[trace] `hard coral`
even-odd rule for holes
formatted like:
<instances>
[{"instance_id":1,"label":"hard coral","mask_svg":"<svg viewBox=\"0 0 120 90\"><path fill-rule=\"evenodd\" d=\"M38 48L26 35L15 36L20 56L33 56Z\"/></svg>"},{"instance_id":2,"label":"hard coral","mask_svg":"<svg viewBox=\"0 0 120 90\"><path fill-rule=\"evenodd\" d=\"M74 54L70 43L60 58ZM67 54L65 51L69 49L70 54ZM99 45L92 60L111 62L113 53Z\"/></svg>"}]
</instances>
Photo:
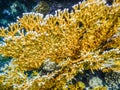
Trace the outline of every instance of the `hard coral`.
<instances>
[{"instance_id":1,"label":"hard coral","mask_svg":"<svg viewBox=\"0 0 120 90\"><path fill-rule=\"evenodd\" d=\"M120 71L120 45L118 40L120 39L120 29L119 31L120 25L120 4L114 4L110 6L105 5L103 1L99 0L88 0L73 6L73 10L69 13L67 8L62 11L58 10L55 15L47 15L44 19L42 14L34 13L28 13L24 14L22 18L18 18L17 22L13 24L10 24L8 28L0 28L0 37L4 37L5 45L0 46L0 54L6 56L13 57L11 64L15 65L14 67L10 66L11 71L7 71L7 76L0 75L1 77L5 79L3 86L5 85L7 86L11 85L15 88L18 88L22 90L33 90L30 88L34 88L35 90L44 89L42 90L55 89L60 89L69 88L69 85L66 83L70 80L80 71L87 70L97 70L110 71L108 70ZM40 70L44 62L48 61L56 63L54 64L60 68L53 70L46 75L36 76L35 78L27 79L26 75L24 75L24 71L33 70ZM13 76L17 78L9 78ZM21 74L16 74L17 71ZM18 80L16 83L14 79Z\"/></svg>"}]
</instances>

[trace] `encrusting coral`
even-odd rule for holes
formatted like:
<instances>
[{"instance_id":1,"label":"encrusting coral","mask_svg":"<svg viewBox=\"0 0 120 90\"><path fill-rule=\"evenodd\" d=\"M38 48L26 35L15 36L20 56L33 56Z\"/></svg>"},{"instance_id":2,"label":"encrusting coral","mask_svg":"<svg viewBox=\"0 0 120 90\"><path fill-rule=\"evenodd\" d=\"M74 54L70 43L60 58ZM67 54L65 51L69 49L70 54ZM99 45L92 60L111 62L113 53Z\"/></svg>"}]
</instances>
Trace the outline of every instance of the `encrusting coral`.
<instances>
[{"instance_id":1,"label":"encrusting coral","mask_svg":"<svg viewBox=\"0 0 120 90\"><path fill-rule=\"evenodd\" d=\"M120 13L120 6L119 2L115 2L110 6L106 5L102 0L88 0L73 6L73 11L69 12L67 8L62 11L58 10L55 15L48 15L44 18L42 14L36 13L25 13L22 18L18 18L17 22L9 25L9 27L5 28L0 28L0 37L3 37L5 44L0 46L0 53L4 56L8 56L13 58L11 63L3 69L4 73L0 75L0 88L11 88L17 90L59 90L63 89L67 90L70 88L68 82L79 72L85 70L92 70L90 71L99 70L107 71L111 70L116 71L120 71ZM39 71L34 78L28 78L24 72L31 70L39 70L46 61L50 62L54 62L59 68L53 70L46 75L39 75ZM83 90L82 85L79 89Z\"/></svg>"}]
</instances>

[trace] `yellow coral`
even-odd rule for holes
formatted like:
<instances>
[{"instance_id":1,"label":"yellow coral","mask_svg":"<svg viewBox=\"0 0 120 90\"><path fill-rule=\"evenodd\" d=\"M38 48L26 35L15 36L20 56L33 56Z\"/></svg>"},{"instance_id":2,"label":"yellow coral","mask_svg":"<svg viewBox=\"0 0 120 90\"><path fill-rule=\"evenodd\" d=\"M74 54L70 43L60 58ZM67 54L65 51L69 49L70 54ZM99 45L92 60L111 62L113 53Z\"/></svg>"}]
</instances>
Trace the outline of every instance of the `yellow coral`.
<instances>
[{"instance_id":1,"label":"yellow coral","mask_svg":"<svg viewBox=\"0 0 120 90\"><path fill-rule=\"evenodd\" d=\"M92 71L101 69L105 71L111 69L116 71L120 71L120 46L119 42L120 36L120 4L116 2L111 6L106 6L102 0L90 0L86 1L81 3L83 4L78 4L73 6L73 10L69 13L67 8L62 11L57 11L55 15L47 15L44 19L42 14L34 13L28 13L24 14L22 18L18 18L18 20L16 23L12 24L7 28L0 28L0 36L4 38L5 42L5 46L0 46L0 54L13 57L12 63L15 65L18 71L23 74L24 71L31 70L35 70L40 68L45 61L49 60L56 63L60 68L57 70L55 70L44 77L39 76L35 79L27 80L32 83L25 82L18 88L25 89L29 89L33 87L34 89L38 87L39 88L35 90L44 89L48 89L64 87L66 86L66 80L68 81L72 79L79 71L87 70L91 69ZM11 76L16 76L20 82L20 80L17 74L11 74ZM13 82L11 77L10 80L6 80ZM17 83L20 84L22 83Z\"/></svg>"}]
</instances>

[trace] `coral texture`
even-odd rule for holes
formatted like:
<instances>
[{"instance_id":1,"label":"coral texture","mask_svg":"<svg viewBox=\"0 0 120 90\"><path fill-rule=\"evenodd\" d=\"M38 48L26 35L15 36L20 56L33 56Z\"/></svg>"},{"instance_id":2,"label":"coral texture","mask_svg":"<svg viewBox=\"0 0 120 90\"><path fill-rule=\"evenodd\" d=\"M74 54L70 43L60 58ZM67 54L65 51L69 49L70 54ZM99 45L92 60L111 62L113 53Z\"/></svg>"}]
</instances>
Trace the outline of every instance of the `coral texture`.
<instances>
[{"instance_id":1,"label":"coral texture","mask_svg":"<svg viewBox=\"0 0 120 90\"><path fill-rule=\"evenodd\" d=\"M16 23L11 24L6 28L0 28L0 37L4 37L4 45L0 45L0 52L3 56L7 56L12 57L12 61L8 66L6 65L3 69L4 73L0 75L0 88L5 88L19 90L17 89L24 90L59 90L64 89L66 90L70 88L72 90L73 86L71 87L68 82L79 72L90 69L91 71L98 70L108 71L111 70L120 72L120 6L119 2L114 2L111 6L105 5L104 1L98 0L88 0L73 6L73 11L69 12L67 8L62 11L58 10L55 15L48 15L44 18L42 14L36 13L25 13L22 18L18 18ZM44 75L40 75L40 72L35 72L34 73L32 78L28 78L24 71L34 70L33 71L37 70L40 71L40 70L45 62L53 63L50 67L50 71L49 70L49 64L47 69L50 72L48 73ZM83 89L84 85L81 81L79 85L73 87L76 88Z\"/></svg>"}]
</instances>

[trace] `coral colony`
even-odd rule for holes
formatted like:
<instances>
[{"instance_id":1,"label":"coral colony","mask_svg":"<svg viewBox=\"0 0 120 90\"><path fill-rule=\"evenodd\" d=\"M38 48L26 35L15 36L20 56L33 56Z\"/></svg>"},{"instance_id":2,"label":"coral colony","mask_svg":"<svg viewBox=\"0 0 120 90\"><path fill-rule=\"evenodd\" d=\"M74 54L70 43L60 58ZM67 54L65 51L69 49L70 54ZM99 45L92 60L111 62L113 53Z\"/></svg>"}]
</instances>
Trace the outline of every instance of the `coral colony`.
<instances>
[{"instance_id":1,"label":"coral colony","mask_svg":"<svg viewBox=\"0 0 120 90\"><path fill-rule=\"evenodd\" d=\"M85 84L82 82L78 82L74 85L70 82L74 77L76 75L80 72L84 73L84 70L91 70L94 74L94 70L100 70L104 72L108 72L112 71L119 72L120 70L120 4L119 0L114 2L111 6L107 5L104 1L100 0L88 0L79 3L73 6L73 10L69 13L67 8L62 11L58 9L54 15L49 14L44 17L39 13L24 13L22 18L18 17L17 22L10 24L7 28L1 27L0 30L0 35L3 39L3 43L0 46L0 53L4 58L4 56L12 58L10 63L1 68L2 72L0 75L0 90L70 90L82 90L85 88ZM95 89L98 90L107 90L107 87L99 87L102 89ZM29 71L33 71L31 75L29 75Z\"/></svg>"}]
</instances>

